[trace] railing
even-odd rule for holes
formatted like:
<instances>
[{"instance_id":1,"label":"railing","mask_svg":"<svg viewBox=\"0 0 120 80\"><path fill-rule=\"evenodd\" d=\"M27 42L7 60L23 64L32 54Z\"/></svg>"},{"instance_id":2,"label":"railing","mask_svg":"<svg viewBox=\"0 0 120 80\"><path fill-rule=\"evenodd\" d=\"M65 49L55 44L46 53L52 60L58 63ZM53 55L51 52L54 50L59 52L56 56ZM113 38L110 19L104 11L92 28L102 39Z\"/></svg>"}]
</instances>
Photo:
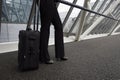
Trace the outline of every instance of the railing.
<instances>
[{"instance_id":1,"label":"railing","mask_svg":"<svg viewBox=\"0 0 120 80\"><path fill-rule=\"evenodd\" d=\"M114 28L115 29L119 24L119 22L117 21L105 18L106 19L104 19L92 30L90 34L99 34L110 33L111 31L112 29L112 32ZM120 19L120 3L114 10L113 12L108 15L109 16L110 16L116 19Z\"/></svg>"},{"instance_id":2,"label":"railing","mask_svg":"<svg viewBox=\"0 0 120 80\"><path fill-rule=\"evenodd\" d=\"M110 35L115 29L119 24L120 12L120 7L119 5L120 1L116 0L117 1L110 0L106 0L100 1L102 0L95 0L97 1L93 4L92 9L93 10L86 9L89 7L81 7L77 5L75 5L77 1L78 0L74 0L73 2L74 4L63 1L61 1L59 2L69 5L73 6L69 9L69 10L67 15L63 23L64 23L64 30L66 27L65 25L68 19L70 14L72 13L73 7L81 9L85 11L86 11L90 12L87 14L83 13L87 16L82 17L84 16L82 14L81 16L81 11L78 15L75 19L75 20L72 25L72 27L71 25L66 33L65 31L66 35L67 36L73 35L76 36L77 41L79 38L79 36L83 35L82 37L84 36L96 34L104 34L108 33ZM78 22L84 19L85 17L85 22L81 21L83 22ZM111 10L110 12L110 8L112 8L115 10ZM75 29L76 29L76 32L72 31ZM77 27L80 25L80 28ZM104 17L101 17L102 16ZM79 33L81 34L78 34Z\"/></svg>"}]
</instances>

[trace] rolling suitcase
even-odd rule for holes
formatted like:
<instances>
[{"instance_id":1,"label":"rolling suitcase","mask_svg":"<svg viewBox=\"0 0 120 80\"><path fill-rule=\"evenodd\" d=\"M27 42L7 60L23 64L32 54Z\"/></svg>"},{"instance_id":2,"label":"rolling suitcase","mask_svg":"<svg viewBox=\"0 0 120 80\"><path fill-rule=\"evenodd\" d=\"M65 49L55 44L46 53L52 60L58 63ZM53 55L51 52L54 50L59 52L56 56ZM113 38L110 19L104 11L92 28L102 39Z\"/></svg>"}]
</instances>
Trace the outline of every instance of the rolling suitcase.
<instances>
[{"instance_id":1,"label":"rolling suitcase","mask_svg":"<svg viewBox=\"0 0 120 80\"><path fill-rule=\"evenodd\" d=\"M25 30L21 31L20 30L19 37L19 44L18 48L19 46L18 53L18 59L19 69L21 70L36 69L38 68L39 64L39 41L40 33L36 31L31 31L33 30L29 31L23 31Z\"/></svg>"},{"instance_id":2,"label":"rolling suitcase","mask_svg":"<svg viewBox=\"0 0 120 80\"><path fill-rule=\"evenodd\" d=\"M33 4L32 8L33 6L34 8L31 9L34 9L35 8L34 13L34 28L33 30L29 27L26 28L26 30L22 30L19 32L19 36L18 51L18 68L22 71L34 69L38 69L39 65L39 46L40 36L40 32L38 30L38 23L37 26L37 30L35 30L35 23L36 17L35 19L36 15L36 1L34 0ZM32 16L33 14L33 10L31 10ZM30 21L28 21L28 24L30 24ZM37 24L39 21L40 20L37 20ZM29 18L30 20L31 15Z\"/></svg>"}]
</instances>

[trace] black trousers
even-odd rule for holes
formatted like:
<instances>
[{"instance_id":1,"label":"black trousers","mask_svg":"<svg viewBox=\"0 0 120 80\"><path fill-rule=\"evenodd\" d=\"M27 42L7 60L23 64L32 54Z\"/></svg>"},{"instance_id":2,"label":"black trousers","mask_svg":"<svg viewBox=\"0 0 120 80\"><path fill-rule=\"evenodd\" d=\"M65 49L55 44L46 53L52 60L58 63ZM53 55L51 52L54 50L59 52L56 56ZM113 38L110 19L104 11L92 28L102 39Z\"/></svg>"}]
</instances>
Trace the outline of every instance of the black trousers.
<instances>
[{"instance_id":1,"label":"black trousers","mask_svg":"<svg viewBox=\"0 0 120 80\"><path fill-rule=\"evenodd\" d=\"M63 34L63 28L62 23L59 16L54 0L39 0L41 1L40 5L41 21L41 26L40 41L40 58L42 61L46 61L50 60L50 58L48 50L48 44L50 31L50 27L51 23L54 25L55 33L55 57L58 58L64 57L64 49Z\"/></svg>"}]
</instances>

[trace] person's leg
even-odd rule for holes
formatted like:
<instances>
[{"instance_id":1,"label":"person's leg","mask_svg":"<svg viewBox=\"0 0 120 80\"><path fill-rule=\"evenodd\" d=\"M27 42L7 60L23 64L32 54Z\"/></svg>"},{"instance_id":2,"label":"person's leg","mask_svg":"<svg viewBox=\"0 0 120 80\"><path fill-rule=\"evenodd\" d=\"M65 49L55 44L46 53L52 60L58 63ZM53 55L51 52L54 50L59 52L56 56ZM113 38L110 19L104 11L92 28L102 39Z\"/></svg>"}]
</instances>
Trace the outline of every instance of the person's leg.
<instances>
[{"instance_id":1,"label":"person's leg","mask_svg":"<svg viewBox=\"0 0 120 80\"><path fill-rule=\"evenodd\" d=\"M46 18L41 18L41 25L40 38L40 60L45 61L43 62L48 61L50 60L50 57L48 51L48 44L49 36L50 24L50 20L44 19Z\"/></svg>"},{"instance_id":2,"label":"person's leg","mask_svg":"<svg viewBox=\"0 0 120 80\"><path fill-rule=\"evenodd\" d=\"M50 4L49 0L40 0L40 9L41 23L40 39L40 61L45 62L49 64L52 64L53 62L54 61L50 60L50 57L48 51L48 43L49 39L50 27L52 16L51 16L53 12L52 11L48 12L50 9L48 8L52 8L48 5L50 5L49 2Z\"/></svg>"},{"instance_id":3,"label":"person's leg","mask_svg":"<svg viewBox=\"0 0 120 80\"><path fill-rule=\"evenodd\" d=\"M41 21L41 25L40 38L40 60L41 60L45 62L50 60L50 57L48 51L48 45L50 30L50 26L52 18L51 13L48 12L46 8L48 8L47 5L44 4L48 2L45 2L47 1L41 0L40 11Z\"/></svg>"},{"instance_id":4,"label":"person's leg","mask_svg":"<svg viewBox=\"0 0 120 80\"><path fill-rule=\"evenodd\" d=\"M54 25L55 31L55 57L57 58L61 58L65 56L64 49L63 35L63 28L59 15L57 11L57 9L55 9L54 16L52 20L52 24Z\"/></svg>"}]
</instances>

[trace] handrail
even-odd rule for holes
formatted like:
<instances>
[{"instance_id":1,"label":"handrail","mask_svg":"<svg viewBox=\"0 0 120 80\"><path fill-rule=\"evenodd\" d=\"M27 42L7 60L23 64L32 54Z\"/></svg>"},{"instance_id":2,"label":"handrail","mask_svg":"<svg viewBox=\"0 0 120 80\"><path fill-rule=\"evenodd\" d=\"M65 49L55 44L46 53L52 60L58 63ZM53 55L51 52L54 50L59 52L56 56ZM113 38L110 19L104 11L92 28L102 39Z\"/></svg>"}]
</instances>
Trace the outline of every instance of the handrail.
<instances>
[{"instance_id":1,"label":"handrail","mask_svg":"<svg viewBox=\"0 0 120 80\"><path fill-rule=\"evenodd\" d=\"M88 9L80 6L78 5L73 4L69 2L61 0L59 0L59 2L64 4L72 6L86 11L99 15L107 18L112 19L116 21L120 21L118 20L113 18L106 15L104 15L100 13L98 13L94 11Z\"/></svg>"}]
</instances>

